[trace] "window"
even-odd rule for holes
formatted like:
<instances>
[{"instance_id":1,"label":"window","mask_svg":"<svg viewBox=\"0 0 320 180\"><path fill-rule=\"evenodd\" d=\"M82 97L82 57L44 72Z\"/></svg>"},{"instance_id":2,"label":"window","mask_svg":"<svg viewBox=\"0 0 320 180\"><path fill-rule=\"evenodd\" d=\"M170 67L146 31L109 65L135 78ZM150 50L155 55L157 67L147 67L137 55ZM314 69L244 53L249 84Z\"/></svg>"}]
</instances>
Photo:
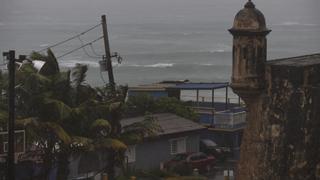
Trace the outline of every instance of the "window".
<instances>
[{"instance_id":1,"label":"window","mask_svg":"<svg viewBox=\"0 0 320 180\"><path fill-rule=\"evenodd\" d=\"M134 145L130 146L128 146L127 151L126 149L125 155L128 159L128 163L130 163L135 162L136 158L136 154L135 149L136 151L136 146Z\"/></svg>"},{"instance_id":2,"label":"window","mask_svg":"<svg viewBox=\"0 0 320 180\"><path fill-rule=\"evenodd\" d=\"M170 150L171 154L185 153L186 151L186 138L181 138L177 139L174 139L170 140Z\"/></svg>"},{"instance_id":3,"label":"window","mask_svg":"<svg viewBox=\"0 0 320 180\"><path fill-rule=\"evenodd\" d=\"M3 152L6 153L8 152L8 142L3 142Z\"/></svg>"}]
</instances>

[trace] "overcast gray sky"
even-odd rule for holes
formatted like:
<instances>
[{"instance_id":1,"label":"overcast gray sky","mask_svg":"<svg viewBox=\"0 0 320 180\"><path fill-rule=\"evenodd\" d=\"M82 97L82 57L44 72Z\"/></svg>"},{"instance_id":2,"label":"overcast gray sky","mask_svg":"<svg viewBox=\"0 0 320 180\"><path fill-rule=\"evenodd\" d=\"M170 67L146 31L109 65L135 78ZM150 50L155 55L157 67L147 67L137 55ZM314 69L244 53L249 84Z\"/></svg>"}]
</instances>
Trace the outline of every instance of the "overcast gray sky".
<instances>
[{"instance_id":1,"label":"overcast gray sky","mask_svg":"<svg viewBox=\"0 0 320 180\"><path fill-rule=\"evenodd\" d=\"M232 18L237 10L241 8L246 1L244 0L1 0L0 7L0 22L16 21L20 21L24 22L28 21L37 22L43 21L52 22L86 22L89 20L94 20L102 14L107 13L110 17L110 23L135 23L158 22L169 23L203 21L226 21ZM320 0L254 0L254 2L261 11L266 15L269 22L276 23L280 23L284 21L303 21L307 23L319 23L320 15Z\"/></svg>"}]
</instances>

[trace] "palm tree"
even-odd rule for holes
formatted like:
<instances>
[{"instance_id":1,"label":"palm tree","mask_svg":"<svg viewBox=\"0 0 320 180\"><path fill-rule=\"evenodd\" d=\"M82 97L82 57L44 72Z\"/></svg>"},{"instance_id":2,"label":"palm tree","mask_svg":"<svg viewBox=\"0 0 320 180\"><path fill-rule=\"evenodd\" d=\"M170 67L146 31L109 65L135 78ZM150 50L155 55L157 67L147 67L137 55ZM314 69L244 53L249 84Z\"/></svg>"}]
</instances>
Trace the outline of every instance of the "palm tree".
<instances>
[{"instance_id":1,"label":"palm tree","mask_svg":"<svg viewBox=\"0 0 320 180\"><path fill-rule=\"evenodd\" d=\"M114 170L115 166L121 167L124 159L124 154L128 144L140 141L145 137L150 135L154 135L159 129L149 117L143 122L134 124L130 126L121 127L120 120L123 114L123 108L127 87L118 87L116 92L112 94L108 87L98 88L93 88L85 82L86 73L88 69L85 65L77 64L71 71L61 72L57 61L51 50L48 50L47 55L40 54L35 52L31 54L31 61L23 64L16 72L16 112L17 118L16 123L18 127L26 128L28 144L37 148L42 157L43 161L44 172L41 179L47 179L50 172L53 168L58 168L58 179L67 179L69 159L70 155L88 151L99 151L106 152L108 164L103 171L108 173L110 179L114 179ZM0 102L0 127L6 127L7 115L6 98L7 84L6 79L4 74L0 73L0 87L1 93ZM41 60L46 62L40 70L36 69L33 65L33 60Z\"/></svg>"},{"instance_id":2,"label":"palm tree","mask_svg":"<svg viewBox=\"0 0 320 180\"><path fill-rule=\"evenodd\" d=\"M31 58L37 58L46 62L40 71L35 68L31 62L23 64L16 73L17 77L16 91L17 117L17 125L26 128L30 140L29 144L32 143L37 149L41 155L43 160L44 173L42 179L47 179L49 172L59 163L59 157L69 151L72 137L63 126L63 122L71 116L72 109L69 105L70 82L70 72L60 72L57 61L52 52L48 49L48 56L41 55L36 53L32 54Z\"/></svg>"}]
</instances>

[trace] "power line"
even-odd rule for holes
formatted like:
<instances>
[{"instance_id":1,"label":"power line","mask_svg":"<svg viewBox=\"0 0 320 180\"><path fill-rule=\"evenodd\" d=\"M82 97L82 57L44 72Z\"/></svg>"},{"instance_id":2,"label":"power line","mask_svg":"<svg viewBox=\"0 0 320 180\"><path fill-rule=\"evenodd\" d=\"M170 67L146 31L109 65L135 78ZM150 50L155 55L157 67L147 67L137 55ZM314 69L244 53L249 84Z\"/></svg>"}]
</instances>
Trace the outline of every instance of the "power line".
<instances>
[{"instance_id":1,"label":"power line","mask_svg":"<svg viewBox=\"0 0 320 180\"><path fill-rule=\"evenodd\" d=\"M80 40L82 48L84 52L88 57L94 58L97 59L95 58L100 58L103 56L93 56L88 53L85 47L86 46L83 46L84 44L84 43L79 35L78 38ZM92 44L91 45L92 47Z\"/></svg>"},{"instance_id":2,"label":"power line","mask_svg":"<svg viewBox=\"0 0 320 180\"><path fill-rule=\"evenodd\" d=\"M57 59L58 59L65 56L70 54L80 49L93 43L103 38L103 36L100 37L94 40L83 45L68 52L63 54L63 55L58 56Z\"/></svg>"},{"instance_id":3,"label":"power line","mask_svg":"<svg viewBox=\"0 0 320 180\"><path fill-rule=\"evenodd\" d=\"M96 25L78 34L67 39L52 45L42 49L36 52L41 52L50 48L52 48L67 42L76 38L96 28L100 26L102 24L100 23Z\"/></svg>"},{"instance_id":4,"label":"power line","mask_svg":"<svg viewBox=\"0 0 320 180\"><path fill-rule=\"evenodd\" d=\"M99 57L104 56L97 53L96 52L93 47L91 43L90 45L91 49L94 55L95 54L97 56L101 56Z\"/></svg>"}]
</instances>

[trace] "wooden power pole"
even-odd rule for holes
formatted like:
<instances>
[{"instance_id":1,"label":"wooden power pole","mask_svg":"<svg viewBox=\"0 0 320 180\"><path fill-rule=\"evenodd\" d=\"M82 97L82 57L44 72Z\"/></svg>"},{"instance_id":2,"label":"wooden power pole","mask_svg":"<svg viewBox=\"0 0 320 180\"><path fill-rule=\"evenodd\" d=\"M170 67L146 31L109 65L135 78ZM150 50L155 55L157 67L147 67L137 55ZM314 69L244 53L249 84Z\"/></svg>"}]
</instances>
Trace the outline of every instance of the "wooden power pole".
<instances>
[{"instance_id":1,"label":"wooden power pole","mask_svg":"<svg viewBox=\"0 0 320 180\"><path fill-rule=\"evenodd\" d=\"M113 73L111 58L111 56L109 44L108 33L107 29L106 16L104 15L101 16L101 20L103 31L104 42L105 48L105 53L106 63L108 74L110 87L112 92L115 92L115 83Z\"/></svg>"},{"instance_id":2,"label":"wooden power pole","mask_svg":"<svg viewBox=\"0 0 320 180\"><path fill-rule=\"evenodd\" d=\"M3 53L4 57L5 55L9 61L8 67L9 75L9 87L8 92L9 96L8 101L9 99L9 106L8 131L8 144L7 165L7 179L10 180L14 180L15 178L15 168L14 164L15 160L14 154L15 155L14 145L15 143L14 136L14 132L15 126L14 128L15 114L15 51L11 50L8 52Z\"/></svg>"}]
</instances>

